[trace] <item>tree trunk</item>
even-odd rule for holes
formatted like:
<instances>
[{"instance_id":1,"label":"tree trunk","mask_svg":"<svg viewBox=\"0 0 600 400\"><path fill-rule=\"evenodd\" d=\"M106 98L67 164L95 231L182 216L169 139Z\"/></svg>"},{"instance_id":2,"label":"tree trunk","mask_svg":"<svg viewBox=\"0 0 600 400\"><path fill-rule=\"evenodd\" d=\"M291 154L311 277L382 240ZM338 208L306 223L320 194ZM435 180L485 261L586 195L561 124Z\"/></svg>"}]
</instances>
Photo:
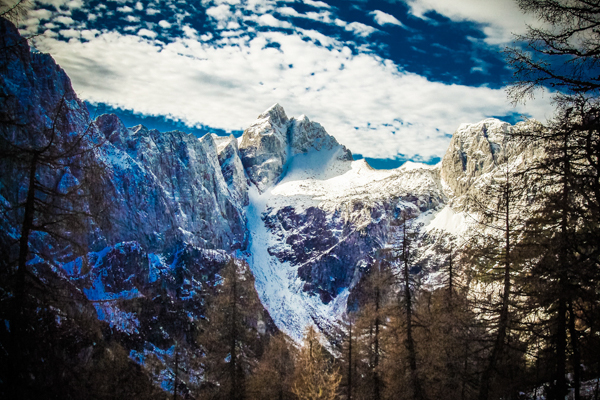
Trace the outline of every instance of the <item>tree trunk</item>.
<instances>
[{"instance_id":1,"label":"tree trunk","mask_svg":"<svg viewBox=\"0 0 600 400\"><path fill-rule=\"evenodd\" d=\"M569 328L571 339L571 343L573 355L574 386L575 400L581 400L580 390L581 382L580 363L581 365L581 355L579 349L579 334L575 326L575 317L573 307L573 303L574 302L570 301L568 306L569 316Z\"/></svg>"},{"instance_id":2,"label":"tree trunk","mask_svg":"<svg viewBox=\"0 0 600 400\"><path fill-rule=\"evenodd\" d=\"M379 318L380 300L380 290L379 286L381 282L378 280L376 289L375 312L375 325L374 348L374 360L372 368L373 370L374 394L374 400L381 400L381 380L379 374L379 351L380 353L379 344L379 328L380 322ZM377 278L380 279L380 276Z\"/></svg>"},{"instance_id":3,"label":"tree trunk","mask_svg":"<svg viewBox=\"0 0 600 400\"><path fill-rule=\"evenodd\" d=\"M232 283L232 291L231 308L232 306L231 324L230 353L230 377L231 383L230 398L234 400L239 399L239 395L237 377L237 357L236 353L237 335L238 335L237 330L237 277L235 271L234 271Z\"/></svg>"},{"instance_id":4,"label":"tree trunk","mask_svg":"<svg viewBox=\"0 0 600 400\"><path fill-rule=\"evenodd\" d=\"M9 385L14 399L26 398L24 394L26 387L23 378L25 373L23 362L24 357L21 340L25 332L24 325L24 309L26 285L26 270L27 260L29 256L29 237L33 227L35 212L35 181L37 170L38 154L34 153L32 157L29 171L27 196L25 204L23 221L21 229L21 234L19 242L19 252L18 267L16 273L16 280L13 315L10 327L10 338L11 346L10 353L11 367L9 367L10 380Z\"/></svg>"},{"instance_id":5,"label":"tree trunk","mask_svg":"<svg viewBox=\"0 0 600 400\"><path fill-rule=\"evenodd\" d=\"M566 300L563 295L560 295L558 307L558 312L556 328L557 329L556 336L556 388L556 400L563 400L567 392L566 377L566 312L567 308L566 304Z\"/></svg>"},{"instance_id":6,"label":"tree trunk","mask_svg":"<svg viewBox=\"0 0 600 400\"><path fill-rule=\"evenodd\" d=\"M490 357L486 368L483 372L480 381L480 388L478 400L488 400L490 387L493 373L499 358L503 352L508 324L508 318L511 283L510 255L511 247L510 234L511 230L510 221L510 186L507 175L507 181L504 189L505 205L505 238L504 271L503 292L498 329Z\"/></svg>"},{"instance_id":7,"label":"tree trunk","mask_svg":"<svg viewBox=\"0 0 600 400\"><path fill-rule=\"evenodd\" d=\"M349 338L348 361L348 372L347 381L348 381L347 398L349 400L351 400L352 396L352 321L353 320L349 319Z\"/></svg>"},{"instance_id":8,"label":"tree trunk","mask_svg":"<svg viewBox=\"0 0 600 400\"><path fill-rule=\"evenodd\" d=\"M566 335L567 323L566 318L567 304L568 279L566 272L568 267L567 260L567 244L569 209L569 187L570 167L568 151L568 139L566 135L563 140L563 160L564 166L563 187L561 205L562 210L560 238L559 261L559 269L560 267L559 279L558 310L556 331L556 394L557 398L562 400L567 393L566 376L566 362L567 340Z\"/></svg>"},{"instance_id":9,"label":"tree trunk","mask_svg":"<svg viewBox=\"0 0 600 400\"><path fill-rule=\"evenodd\" d=\"M453 304L452 306L454 287L454 276L453 255L453 247L452 244L450 248L449 263L449 272L448 293L448 305L451 311L452 309L453 311Z\"/></svg>"},{"instance_id":10,"label":"tree trunk","mask_svg":"<svg viewBox=\"0 0 600 400\"><path fill-rule=\"evenodd\" d=\"M461 400L465 400L466 392L466 387L468 371L468 360L469 342L465 340L464 352L464 356L463 373L461 385Z\"/></svg>"},{"instance_id":11,"label":"tree trunk","mask_svg":"<svg viewBox=\"0 0 600 400\"><path fill-rule=\"evenodd\" d=\"M403 270L403 274L405 282L405 288L404 292L405 302L406 328L406 343L409 359L409 363L411 374L411 383L413 391L414 400L424 400L424 395L418 374L416 352L414 340L412 333L412 300L409 281L409 273L408 252L407 248L408 244L408 240L406 236L406 220L404 220L403 229L403 262L404 266Z\"/></svg>"},{"instance_id":12,"label":"tree trunk","mask_svg":"<svg viewBox=\"0 0 600 400\"><path fill-rule=\"evenodd\" d=\"M179 371L178 358L178 347L176 343L175 345L175 357L174 376L174 391L173 400L177 400L177 395L178 375Z\"/></svg>"}]
</instances>

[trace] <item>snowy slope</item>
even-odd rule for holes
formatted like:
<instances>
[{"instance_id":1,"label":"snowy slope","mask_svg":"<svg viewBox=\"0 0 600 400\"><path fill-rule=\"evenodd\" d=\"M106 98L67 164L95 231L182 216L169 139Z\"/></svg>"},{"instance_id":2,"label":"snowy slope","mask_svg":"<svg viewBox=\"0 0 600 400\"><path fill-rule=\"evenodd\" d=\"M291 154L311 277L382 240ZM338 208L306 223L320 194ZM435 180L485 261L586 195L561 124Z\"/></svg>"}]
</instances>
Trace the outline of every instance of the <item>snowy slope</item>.
<instances>
[{"instance_id":1,"label":"snowy slope","mask_svg":"<svg viewBox=\"0 0 600 400\"><path fill-rule=\"evenodd\" d=\"M527 124L513 126L495 119L488 119L475 124L462 124L454 135L444 160L436 165L407 162L399 168L390 170L375 170L364 160L352 161L348 151L325 132L321 126L311 122L304 116L297 119L287 117L279 104L267 110L244 134L245 152L267 162L260 164L247 155L245 162L257 176L270 177L250 186L249 205L246 209L250 242L246 255L256 278L256 288L263 303L278 326L298 340L305 326L312 322L324 328L345 311L348 296L372 263L374 254L380 248L398 245L396 221L405 215L419 234L419 250L413 267L423 275L424 282L434 285L442 277L436 272L444 262L444 256L439 253L439 245L447 245L450 241L466 241L475 226L477 216L468 206L468 197L475 195L485 200L490 179L508 164L514 169L526 164L528 156L537 156L534 151L511 137L516 130L526 128ZM266 155L265 138L276 135L279 146Z\"/></svg>"},{"instance_id":2,"label":"snowy slope","mask_svg":"<svg viewBox=\"0 0 600 400\"><path fill-rule=\"evenodd\" d=\"M261 165L260 176L271 176L270 180L261 180L258 185L250 188L249 205L246 209L250 239L247 257L256 279L256 288L263 303L278 326L298 340L305 326L312 322L324 328L344 312L349 293L358 282L371 262L374 252L394 240L390 224L402 214L414 218L427 215L427 222L446 201L440 180L440 167L410 162L394 170L375 170L364 160L352 161L348 151L325 132L321 125L315 125L303 116L298 119L283 117L283 110L276 105L260 116L257 122L243 134L251 136L254 143L261 144L261 138L257 136L257 127L265 127L264 136L275 135L273 126L278 126L278 138L283 138L281 121L287 121L287 145L279 175L265 169L269 163ZM246 154L256 154L265 159L259 151L246 147ZM251 139L242 137L241 142L247 146ZM258 164L248 159L246 163L254 167ZM274 121L269 121L269 114L274 111Z\"/></svg>"}]
</instances>

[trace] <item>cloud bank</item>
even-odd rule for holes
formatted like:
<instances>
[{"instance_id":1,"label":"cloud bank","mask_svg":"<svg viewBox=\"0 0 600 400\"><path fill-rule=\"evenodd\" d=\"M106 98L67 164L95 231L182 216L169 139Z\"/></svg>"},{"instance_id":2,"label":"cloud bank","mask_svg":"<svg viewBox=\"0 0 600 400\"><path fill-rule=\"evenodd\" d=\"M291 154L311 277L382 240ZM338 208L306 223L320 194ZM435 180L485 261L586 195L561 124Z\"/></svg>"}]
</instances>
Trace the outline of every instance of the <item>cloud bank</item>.
<instances>
[{"instance_id":1,"label":"cloud bank","mask_svg":"<svg viewBox=\"0 0 600 400\"><path fill-rule=\"evenodd\" d=\"M542 121L549 116L549 99L542 98L529 102L526 107L513 108L508 102L504 90L434 82L403 69L400 65L379 55L370 46L295 25L284 17L309 19L352 33L358 40L375 34L376 28L356 21L350 22L339 19L327 4L313 0L309 5L318 10L303 13L262 0L244 1L242 9L235 1L211 3L206 8L207 21L213 26L213 31L199 31L190 25L176 22L184 17L160 17L154 25L132 23L131 28L123 31L87 29L84 24L77 27L81 35L71 35L67 41L56 34L37 38L35 43L40 50L49 52L68 73L78 94L88 101L108 104L148 115L162 115L181 120L190 125L200 125L232 131L244 129L265 109L278 101L290 116L304 114L323 125L327 131L354 153L373 158L402 158L428 161L444 155L450 136L461 123L478 121L487 117L524 113ZM370 15L380 25L403 24L390 14L375 10ZM435 0L415 0L411 4L413 14L424 16ZM119 13L128 15L143 8L136 3L120 0ZM158 33L178 26L184 34L166 40ZM446 13L464 16L455 10ZM147 5L147 11L159 5Z\"/></svg>"}]
</instances>

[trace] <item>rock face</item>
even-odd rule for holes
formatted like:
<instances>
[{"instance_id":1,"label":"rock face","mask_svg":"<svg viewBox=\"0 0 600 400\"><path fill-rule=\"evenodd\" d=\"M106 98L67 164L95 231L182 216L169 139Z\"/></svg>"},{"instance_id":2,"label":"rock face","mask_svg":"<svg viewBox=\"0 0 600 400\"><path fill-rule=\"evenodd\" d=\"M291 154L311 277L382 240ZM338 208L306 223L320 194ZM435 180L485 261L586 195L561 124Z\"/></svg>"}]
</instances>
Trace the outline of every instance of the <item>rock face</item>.
<instances>
[{"instance_id":1,"label":"rock face","mask_svg":"<svg viewBox=\"0 0 600 400\"><path fill-rule=\"evenodd\" d=\"M538 124L534 121L521 122L514 126L496 119L487 119L478 123L472 124L462 124L454 134L441 164L440 175L443 181L456 209L466 206L465 200L467 196L485 198L485 180L489 178L490 174L497 173L499 166L515 165L525 165L526 161L541 156L541 152L514 135L521 131L534 128Z\"/></svg>"},{"instance_id":2,"label":"rock face","mask_svg":"<svg viewBox=\"0 0 600 400\"><path fill-rule=\"evenodd\" d=\"M256 288L278 326L283 326L292 337L301 338L303 326L314 321L325 327L344 311L349 295L372 263L377 251L383 246L398 246L398 220L405 216L417 225L443 206L446 200L440 180L438 167L419 164L412 164L393 170L374 170L364 160L348 161L336 149L322 150L296 155L289 163L286 173L276 185L266 192L252 194L247 215L251 237L249 251L249 262L256 278Z\"/></svg>"},{"instance_id":3,"label":"rock face","mask_svg":"<svg viewBox=\"0 0 600 400\"><path fill-rule=\"evenodd\" d=\"M90 250L97 250L109 244L135 240L147 249L161 251L169 250L178 243L188 243L200 247L232 251L247 247L243 206L244 202L245 180L236 175L236 182L226 182L219 159L216 143L210 134L199 140L195 136L176 131L163 133L140 126L128 129L113 115L100 116L96 121L92 121L84 104L77 98L64 71L58 67L49 55L30 53L29 48L11 24L3 20L0 26L3 42L15 50L2 59L4 72L0 74L2 111L10 123L3 125L3 135L17 135L24 146L36 146L53 130L65 136L81 135L84 144L101 144L93 153L91 162L97 166L98 173L94 185L95 196L90 201L90 207L94 212L94 203L104 203L96 207L102 210L91 223L94 234ZM10 202L14 201L21 178L19 174L3 173L1 195ZM62 174L46 174L43 179L58 181L63 178ZM81 172L70 171L76 179L81 177Z\"/></svg>"},{"instance_id":4,"label":"rock face","mask_svg":"<svg viewBox=\"0 0 600 400\"><path fill-rule=\"evenodd\" d=\"M36 191L39 201L34 218L36 225L45 222L42 202L53 203L93 171L91 185L81 186L75 193L80 200L76 208L61 208L66 213L79 213L81 225L89 231L76 232L80 247L72 246L70 241L52 240L47 234L34 231L29 237L31 255L27 267L52 289L61 288L60 295L72 300L64 310L53 309L57 325L73 308L94 311L106 340L120 342L128 355L144 368L158 386L170 381L174 341L204 318L205 300L217 294L221 280L219 273L233 253L247 248L248 242L244 207L248 202L247 181L235 140L217 141L209 134L200 139L178 131L163 133L140 126L127 129L115 115L103 115L92 121L84 104L77 98L66 75L48 54L30 53L28 45L12 24L0 18L0 169L0 245L2 256L0 272L0 290L7 294L12 290L6 277L18 255L23 213L22 209L27 193L32 152L45 146L59 154L67 144L78 143L79 149L89 149L83 158L76 150L72 157L81 161L62 168L60 163L34 170L36 179L50 189L48 193ZM268 333L276 329L262 305L250 312L266 324ZM182 352L198 351L191 334L187 343L179 341ZM240 262L238 272L251 283L249 269ZM181 365L198 376L202 369ZM27 150L10 154L7 150L17 146ZM71 226L58 233L69 237Z\"/></svg>"},{"instance_id":5,"label":"rock face","mask_svg":"<svg viewBox=\"0 0 600 400\"><path fill-rule=\"evenodd\" d=\"M259 115L257 120L248 128L244 131L239 147L243 165L251 181L255 184L259 191L263 192L277 182L282 176L287 163L296 155L307 153L312 150L329 150L339 147L344 150L337 156L344 160L352 160L352 154L328 134L320 124L310 121L306 116L302 116L297 120L293 118L288 118L284 110L278 103Z\"/></svg>"},{"instance_id":6,"label":"rock face","mask_svg":"<svg viewBox=\"0 0 600 400\"><path fill-rule=\"evenodd\" d=\"M115 148L107 148L107 160L113 172L112 191L118 197L123 196L119 204L124 209L122 221L130 224L121 228L123 237L117 237L114 241L138 239L127 235L133 232L138 236L142 232L147 239L142 243L151 248L161 248L161 243L172 244L172 238L201 247L217 249L236 250L246 246L242 202L235 184L228 185L223 174L217 151L217 145L210 134L199 140L194 136L177 131L162 133L139 126L124 130L115 120L116 116L101 116L96 123ZM135 182L144 182L144 187L137 186Z\"/></svg>"},{"instance_id":7,"label":"rock face","mask_svg":"<svg viewBox=\"0 0 600 400\"><path fill-rule=\"evenodd\" d=\"M281 174L288 155L288 131L289 121L282 107L277 104L258 116L258 120L245 130L239 147L243 164L251 181L262 191L273 184Z\"/></svg>"},{"instance_id":8,"label":"rock face","mask_svg":"<svg viewBox=\"0 0 600 400\"><path fill-rule=\"evenodd\" d=\"M237 139L232 134L228 137L221 137L213 134L212 137L217 145L218 157L224 179L228 186L232 199L239 206L248 206L248 180L240 156Z\"/></svg>"}]
</instances>

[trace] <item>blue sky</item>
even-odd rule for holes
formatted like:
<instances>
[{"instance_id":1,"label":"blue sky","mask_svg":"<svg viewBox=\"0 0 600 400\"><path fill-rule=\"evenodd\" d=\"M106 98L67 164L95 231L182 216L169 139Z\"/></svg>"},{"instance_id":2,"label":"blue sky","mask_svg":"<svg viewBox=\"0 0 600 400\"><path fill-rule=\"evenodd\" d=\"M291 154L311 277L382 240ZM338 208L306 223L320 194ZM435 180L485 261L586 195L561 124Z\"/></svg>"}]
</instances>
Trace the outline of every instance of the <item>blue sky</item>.
<instances>
[{"instance_id":1,"label":"blue sky","mask_svg":"<svg viewBox=\"0 0 600 400\"><path fill-rule=\"evenodd\" d=\"M550 97L546 94L515 108L507 101L505 88L512 77L500 51L513 40L512 33L523 33L526 23L537 23L521 13L512 0L404 0L282 1L268 0L128 1L41 0L20 27L24 33L44 33L33 41L38 50L50 53L68 73L79 96L94 108L118 113L129 126L140 122L163 131L175 128L200 135L207 132L240 134L259 114L277 101L291 117L303 114L320 123L355 154L367 157L376 167L393 167L408 159L433 163L443 156L451 136L461 123L473 123L488 117L498 117L514 123L523 116L544 120L551 115Z\"/></svg>"}]
</instances>

